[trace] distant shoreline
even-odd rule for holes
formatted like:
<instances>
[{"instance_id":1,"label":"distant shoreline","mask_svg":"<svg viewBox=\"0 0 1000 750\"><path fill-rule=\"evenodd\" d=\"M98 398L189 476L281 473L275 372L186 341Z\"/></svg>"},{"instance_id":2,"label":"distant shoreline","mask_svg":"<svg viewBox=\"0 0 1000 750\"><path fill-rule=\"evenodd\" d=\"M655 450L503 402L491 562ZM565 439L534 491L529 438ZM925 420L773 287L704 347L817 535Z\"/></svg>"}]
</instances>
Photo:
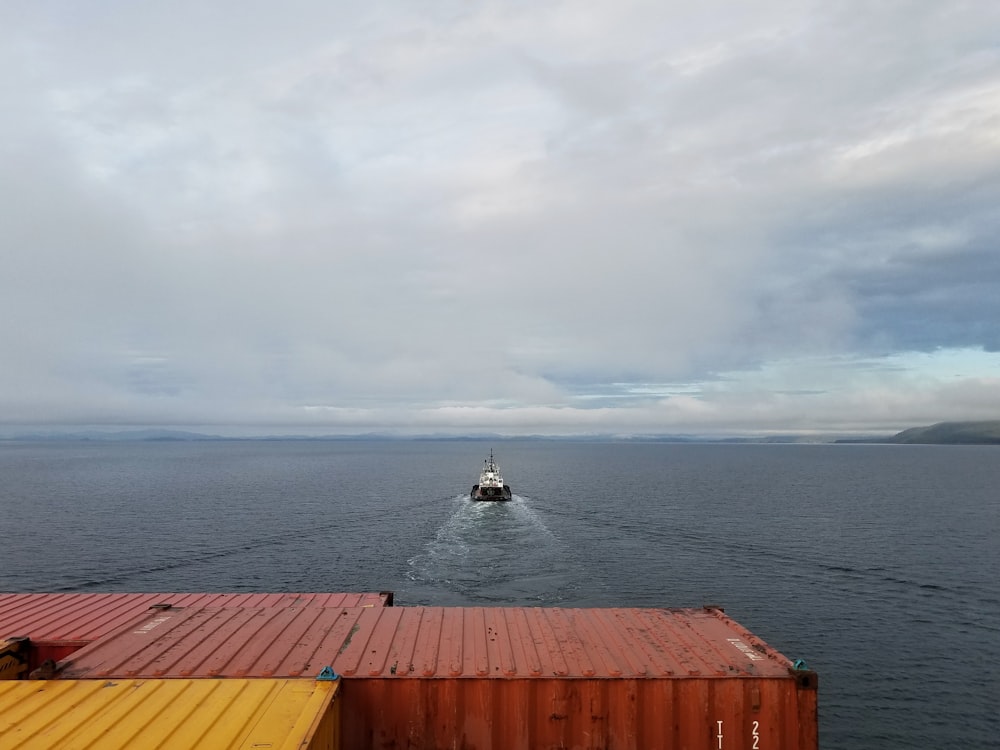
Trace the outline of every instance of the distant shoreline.
<instances>
[{"instance_id":1,"label":"distant shoreline","mask_svg":"<svg viewBox=\"0 0 1000 750\"><path fill-rule=\"evenodd\" d=\"M521 441L707 444L926 444L949 445L1000 445L1000 421L943 422L923 427L911 428L892 435L856 437L805 435L736 436L730 437L658 434L624 436L611 434L551 436L541 435L403 435L368 433L348 435L286 435L226 436L179 430L149 429L106 431L95 430L75 431L28 431L0 437L0 442L161 442L276 441L336 442L353 441L410 441L489 442Z\"/></svg>"},{"instance_id":2,"label":"distant shoreline","mask_svg":"<svg viewBox=\"0 0 1000 750\"><path fill-rule=\"evenodd\" d=\"M885 439L837 439L836 443L873 443L906 444L965 445L1000 445L1000 421L972 421L968 422L944 422L922 427L910 428Z\"/></svg>"}]
</instances>

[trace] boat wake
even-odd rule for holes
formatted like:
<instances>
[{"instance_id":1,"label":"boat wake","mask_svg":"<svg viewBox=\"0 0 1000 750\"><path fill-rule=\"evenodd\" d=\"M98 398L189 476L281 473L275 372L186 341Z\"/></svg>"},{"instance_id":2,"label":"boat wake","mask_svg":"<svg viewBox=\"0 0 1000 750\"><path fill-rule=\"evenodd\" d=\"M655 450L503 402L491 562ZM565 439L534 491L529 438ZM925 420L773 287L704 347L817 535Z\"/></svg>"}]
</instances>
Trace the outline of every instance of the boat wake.
<instances>
[{"instance_id":1,"label":"boat wake","mask_svg":"<svg viewBox=\"0 0 1000 750\"><path fill-rule=\"evenodd\" d=\"M523 497L515 494L509 502L497 503L472 502L466 494L453 499L454 510L419 554L409 560L407 577L412 584L406 600L458 605L487 604L533 605L558 603L574 588L571 559L562 543Z\"/></svg>"}]
</instances>

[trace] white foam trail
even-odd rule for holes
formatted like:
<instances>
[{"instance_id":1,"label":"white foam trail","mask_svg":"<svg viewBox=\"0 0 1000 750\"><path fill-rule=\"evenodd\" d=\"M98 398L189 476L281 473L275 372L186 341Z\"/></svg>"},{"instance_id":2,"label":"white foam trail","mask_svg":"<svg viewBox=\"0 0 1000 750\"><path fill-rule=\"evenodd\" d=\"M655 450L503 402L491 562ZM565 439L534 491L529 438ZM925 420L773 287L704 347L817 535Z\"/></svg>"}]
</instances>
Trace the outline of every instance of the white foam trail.
<instances>
[{"instance_id":1,"label":"white foam trail","mask_svg":"<svg viewBox=\"0 0 1000 750\"><path fill-rule=\"evenodd\" d=\"M535 510L527 503L527 498L514 494L510 503L518 516L547 536L556 539L556 535L551 531L541 519Z\"/></svg>"},{"instance_id":2,"label":"white foam trail","mask_svg":"<svg viewBox=\"0 0 1000 750\"><path fill-rule=\"evenodd\" d=\"M463 495L454 499L456 508L426 545L423 552L409 559L407 577L411 580L436 581L450 581L467 578L485 560L495 561L504 555L509 548L548 547L559 540L522 496L516 495L508 502L476 502Z\"/></svg>"}]
</instances>

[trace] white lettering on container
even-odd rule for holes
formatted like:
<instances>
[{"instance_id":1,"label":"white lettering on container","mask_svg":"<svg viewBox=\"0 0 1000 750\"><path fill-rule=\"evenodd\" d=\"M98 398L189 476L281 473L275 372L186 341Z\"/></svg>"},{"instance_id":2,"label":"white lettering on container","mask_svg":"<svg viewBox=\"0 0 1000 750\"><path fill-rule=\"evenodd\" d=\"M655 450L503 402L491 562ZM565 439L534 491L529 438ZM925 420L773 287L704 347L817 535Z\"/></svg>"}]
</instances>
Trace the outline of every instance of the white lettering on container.
<instances>
[{"instance_id":1,"label":"white lettering on container","mask_svg":"<svg viewBox=\"0 0 1000 750\"><path fill-rule=\"evenodd\" d=\"M764 656L738 638L728 638L727 640L751 660L760 660L764 658Z\"/></svg>"},{"instance_id":2,"label":"white lettering on container","mask_svg":"<svg viewBox=\"0 0 1000 750\"><path fill-rule=\"evenodd\" d=\"M145 624L133 632L133 634L145 634L172 618L169 616L164 616L159 618L156 618Z\"/></svg>"},{"instance_id":3,"label":"white lettering on container","mask_svg":"<svg viewBox=\"0 0 1000 750\"><path fill-rule=\"evenodd\" d=\"M718 733L717 737L718 741L718 750L722 750L723 746L723 723L722 719L717 721Z\"/></svg>"},{"instance_id":4,"label":"white lettering on container","mask_svg":"<svg viewBox=\"0 0 1000 750\"><path fill-rule=\"evenodd\" d=\"M752 750L759 750L759 742L760 738L759 733L759 721L752 721L752 731L751 735L752 739Z\"/></svg>"}]
</instances>

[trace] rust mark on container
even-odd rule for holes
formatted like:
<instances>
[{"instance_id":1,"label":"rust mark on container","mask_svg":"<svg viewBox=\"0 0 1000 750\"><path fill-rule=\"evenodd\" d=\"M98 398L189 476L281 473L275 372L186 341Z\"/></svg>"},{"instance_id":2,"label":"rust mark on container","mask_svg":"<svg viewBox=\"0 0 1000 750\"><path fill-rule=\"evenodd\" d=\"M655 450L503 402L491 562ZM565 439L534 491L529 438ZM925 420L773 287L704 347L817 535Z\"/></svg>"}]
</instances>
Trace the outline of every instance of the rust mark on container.
<instances>
[{"instance_id":1,"label":"rust mark on container","mask_svg":"<svg viewBox=\"0 0 1000 750\"><path fill-rule=\"evenodd\" d=\"M337 654L343 654L345 650L349 647L354 635L360 630L360 625L357 623L355 623L346 637Z\"/></svg>"}]
</instances>

